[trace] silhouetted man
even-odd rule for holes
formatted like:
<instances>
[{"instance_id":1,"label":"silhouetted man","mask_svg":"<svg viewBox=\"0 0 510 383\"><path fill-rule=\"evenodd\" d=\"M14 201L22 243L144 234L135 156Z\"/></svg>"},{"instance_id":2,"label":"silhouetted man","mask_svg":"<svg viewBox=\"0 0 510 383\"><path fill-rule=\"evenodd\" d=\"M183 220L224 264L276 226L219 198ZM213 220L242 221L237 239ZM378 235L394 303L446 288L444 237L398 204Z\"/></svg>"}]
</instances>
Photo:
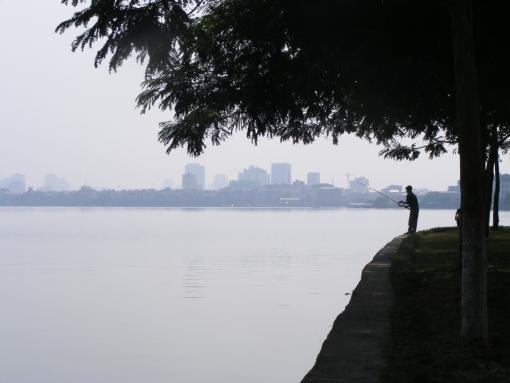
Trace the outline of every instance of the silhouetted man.
<instances>
[{"instance_id":1,"label":"silhouetted man","mask_svg":"<svg viewBox=\"0 0 510 383\"><path fill-rule=\"evenodd\" d=\"M419 211L419 206L418 201L416 195L412 191L412 186L408 185L405 189L407 193L406 200L405 202L401 201L402 205L410 210L408 225L408 230L405 234L411 233L415 233L417 228L417 224Z\"/></svg>"}]
</instances>

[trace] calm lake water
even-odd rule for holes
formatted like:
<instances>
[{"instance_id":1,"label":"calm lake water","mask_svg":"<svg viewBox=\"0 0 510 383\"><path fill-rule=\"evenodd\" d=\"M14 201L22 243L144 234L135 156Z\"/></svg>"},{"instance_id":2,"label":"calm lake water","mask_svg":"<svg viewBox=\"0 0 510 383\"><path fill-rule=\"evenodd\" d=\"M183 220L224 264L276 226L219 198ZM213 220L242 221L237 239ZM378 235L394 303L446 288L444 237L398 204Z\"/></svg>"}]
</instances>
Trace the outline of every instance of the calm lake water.
<instances>
[{"instance_id":1,"label":"calm lake water","mask_svg":"<svg viewBox=\"0 0 510 383\"><path fill-rule=\"evenodd\" d=\"M322 343L336 317L344 308L364 266L383 245L406 230L407 210L227 210L23 208L1 208L0 216L0 383L238 383L297 383L312 366ZM421 210L418 229L454 225L453 210ZM502 224L510 224L510 215L502 213Z\"/></svg>"}]
</instances>

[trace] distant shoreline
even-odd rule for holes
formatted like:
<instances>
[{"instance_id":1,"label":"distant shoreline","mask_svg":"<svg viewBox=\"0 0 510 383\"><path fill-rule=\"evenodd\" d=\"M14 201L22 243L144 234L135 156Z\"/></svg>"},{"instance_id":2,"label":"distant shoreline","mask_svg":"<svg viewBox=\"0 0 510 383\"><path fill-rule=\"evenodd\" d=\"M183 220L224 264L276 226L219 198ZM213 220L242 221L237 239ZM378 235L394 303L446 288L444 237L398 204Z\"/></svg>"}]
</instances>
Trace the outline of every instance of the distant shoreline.
<instances>
[{"instance_id":1,"label":"distant shoreline","mask_svg":"<svg viewBox=\"0 0 510 383\"><path fill-rule=\"evenodd\" d=\"M20 206L91 207L165 207L188 208L315 208L391 209L396 207L396 201L405 200L405 195L399 189L386 191L382 194L378 192L342 189L326 183L308 187L305 183L295 183L291 185L267 185L259 188L241 187L229 187L217 190L176 189L98 190L85 186L78 190L68 191L46 191L30 189L23 192L14 192L0 188L0 206ZM456 191L430 192L418 195L421 209L457 209L460 204L460 193ZM510 193L501 196L500 210L510 209Z\"/></svg>"},{"instance_id":2,"label":"distant shoreline","mask_svg":"<svg viewBox=\"0 0 510 383\"><path fill-rule=\"evenodd\" d=\"M158 209L181 210L293 210L300 211L313 210L326 211L347 210L354 211L358 210L362 211L369 210L402 210L402 208L394 207L396 208L365 207L331 206L333 207L324 206L320 207L302 206L180 206L158 205L27 205L23 205L0 205L0 209L19 208L86 208L131 209ZM423 208L420 210L454 210L457 208L449 207L442 208ZM505 212L509 210L501 210Z\"/></svg>"}]
</instances>

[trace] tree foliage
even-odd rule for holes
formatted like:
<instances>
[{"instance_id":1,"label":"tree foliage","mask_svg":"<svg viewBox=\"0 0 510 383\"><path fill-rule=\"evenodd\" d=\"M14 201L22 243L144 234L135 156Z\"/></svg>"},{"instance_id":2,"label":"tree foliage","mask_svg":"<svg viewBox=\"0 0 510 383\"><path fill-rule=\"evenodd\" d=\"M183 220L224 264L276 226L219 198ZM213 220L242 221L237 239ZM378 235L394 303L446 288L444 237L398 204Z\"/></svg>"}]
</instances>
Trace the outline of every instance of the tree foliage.
<instances>
[{"instance_id":1,"label":"tree foliage","mask_svg":"<svg viewBox=\"0 0 510 383\"><path fill-rule=\"evenodd\" d=\"M244 130L252 142L263 136L308 143L323 135L330 136L335 144L342 133L351 133L386 145L383 154L398 159L415 159L423 149L433 157L445 152L444 144L455 141L452 58L450 16L447 7L440 1L368 0L318 1L296 0L162 0L158 1L142 0L64 0L63 3L83 8L57 27L60 33L73 26L86 28L73 43L74 50L100 44L95 61L97 66L109 56L109 68L116 71L131 54L147 64L143 89L137 100L143 113L154 106L175 112L174 119L161 123L160 140L171 150L184 145L190 154L197 155L203 151L209 139L217 145L238 130ZM507 124L509 114L508 97L500 97L509 84L506 69L509 63L508 54L497 48L506 37L501 17L493 9L497 3L476 1L477 50L482 53L479 64L482 121L486 124ZM425 145L405 145L405 139L425 140Z\"/></svg>"}]
</instances>

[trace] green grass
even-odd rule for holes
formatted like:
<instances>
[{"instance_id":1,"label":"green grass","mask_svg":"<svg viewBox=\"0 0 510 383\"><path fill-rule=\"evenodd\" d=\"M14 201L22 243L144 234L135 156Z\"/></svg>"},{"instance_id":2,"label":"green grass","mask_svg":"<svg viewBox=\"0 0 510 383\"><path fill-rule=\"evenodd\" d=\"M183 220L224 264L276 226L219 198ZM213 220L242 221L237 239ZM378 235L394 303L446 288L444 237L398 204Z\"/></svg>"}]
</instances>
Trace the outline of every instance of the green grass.
<instances>
[{"instance_id":1,"label":"green grass","mask_svg":"<svg viewBox=\"0 0 510 383\"><path fill-rule=\"evenodd\" d=\"M384 375L384 382L510 382L510 227L491 233L489 241L488 302L489 330L490 345L488 350L481 352L463 348L460 343L460 274L457 268L457 229L434 229L409 236L403 243L392 263L392 280L395 293L395 305L392 315L392 339L389 367Z\"/></svg>"}]
</instances>

